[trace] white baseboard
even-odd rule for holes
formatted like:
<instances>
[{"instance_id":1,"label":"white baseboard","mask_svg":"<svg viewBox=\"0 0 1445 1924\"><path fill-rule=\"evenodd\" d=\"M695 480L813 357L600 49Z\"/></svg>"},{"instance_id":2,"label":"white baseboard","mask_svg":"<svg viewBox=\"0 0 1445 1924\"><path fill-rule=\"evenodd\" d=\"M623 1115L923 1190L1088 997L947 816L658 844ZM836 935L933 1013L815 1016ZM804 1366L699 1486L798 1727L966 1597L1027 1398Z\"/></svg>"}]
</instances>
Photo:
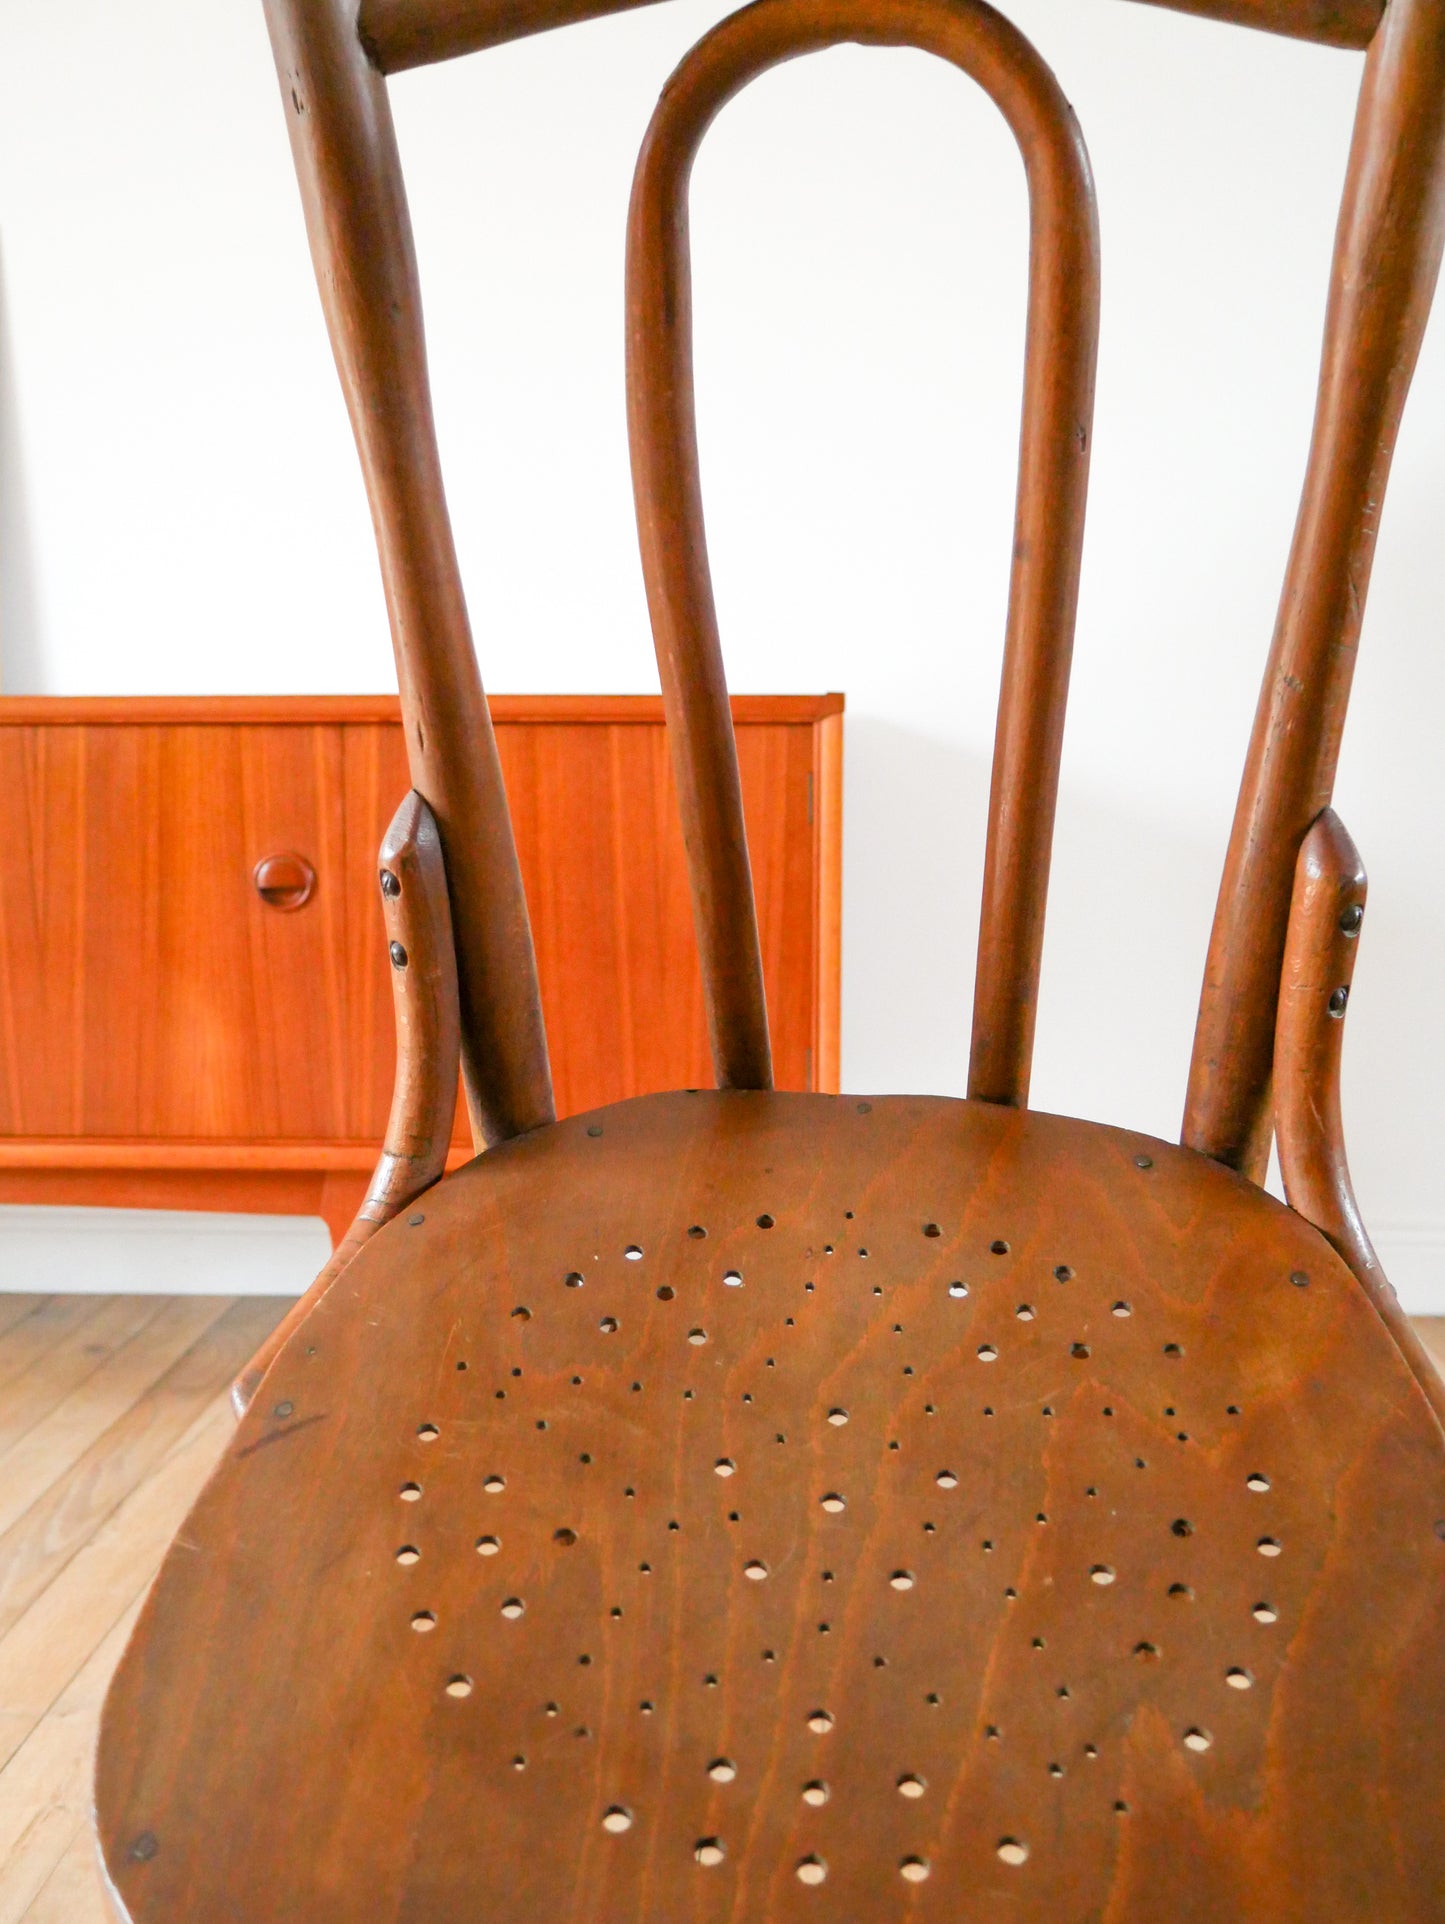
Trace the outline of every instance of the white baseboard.
<instances>
[{"instance_id":1,"label":"white baseboard","mask_svg":"<svg viewBox=\"0 0 1445 1924\"><path fill-rule=\"evenodd\" d=\"M255 1215L0 1205L0 1290L48 1293L93 1293L259 1295L300 1295L324 1264L330 1252L329 1234L320 1219Z\"/></svg>"},{"instance_id":2,"label":"white baseboard","mask_svg":"<svg viewBox=\"0 0 1445 1924\"><path fill-rule=\"evenodd\" d=\"M0 1291L262 1295L297 1295L308 1285L329 1255L329 1237L320 1219L132 1210L0 1206ZM1378 1225L1373 1236L1384 1268L1410 1314L1445 1315L1445 1224Z\"/></svg>"}]
</instances>

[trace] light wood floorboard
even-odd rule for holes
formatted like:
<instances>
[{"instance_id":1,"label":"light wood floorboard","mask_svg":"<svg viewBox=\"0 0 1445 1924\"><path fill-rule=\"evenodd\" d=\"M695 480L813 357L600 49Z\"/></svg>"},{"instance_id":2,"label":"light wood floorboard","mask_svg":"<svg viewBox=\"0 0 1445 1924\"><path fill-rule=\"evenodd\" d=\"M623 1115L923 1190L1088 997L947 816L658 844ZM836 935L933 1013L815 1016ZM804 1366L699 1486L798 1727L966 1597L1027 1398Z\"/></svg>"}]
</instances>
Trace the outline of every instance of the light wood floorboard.
<instances>
[{"instance_id":1,"label":"light wood floorboard","mask_svg":"<svg viewBox=\"0 0 1445 1924\"><path fill-rule=\"evenodd\" d=\"M104 1691L162 1555L218 1457L232 1428L228 1384L288 1306L275 1299L0 1297L0 1924L105 1924L110 1915L101 1887L89 1822L91 1759ZM1445 1369L1445 1318L1421 1318L1416 1325L1431 1354Z\"/></svg>"},{"instance_id":2,"label":"light wood floorboard","mask_svg":"<svg viewBox=\"0 0 1445 1924\"><path fill-rule=\"evenodd\" d=\"M95 1733L106 1688L157 1566L234 1428L228 1385L289 1306L277 1299L0 1296L0 1924L100 1924L111 1917L98 1874L89 1817Z\"/></svg>"}]
</instances>

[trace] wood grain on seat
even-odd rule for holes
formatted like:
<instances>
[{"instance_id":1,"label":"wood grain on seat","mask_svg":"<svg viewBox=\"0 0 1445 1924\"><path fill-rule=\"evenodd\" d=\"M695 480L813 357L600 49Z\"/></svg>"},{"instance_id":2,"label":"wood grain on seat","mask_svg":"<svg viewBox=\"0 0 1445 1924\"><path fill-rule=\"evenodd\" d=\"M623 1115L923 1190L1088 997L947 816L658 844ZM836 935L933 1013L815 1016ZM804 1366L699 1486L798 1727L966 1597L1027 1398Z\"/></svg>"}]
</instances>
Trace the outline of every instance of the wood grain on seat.
<instances>
[{"instance_id":1,"label":"wood grain on seat","mask_svg":"<svg viewBox=\"0 0 1445 1924\"><path fill-rule=\"evenodd\" d=\"M1238 1176L1186 1150L1100 1126L939 1099L700 1093L648 1098L556 1125L487 1154L376 1236L289 1344L167 1562L109 1700L98 1790L99 1833L126 1917L142 1921L526 1918L1437 1918L1445 1732L1445 1463L1433 1414L1359 1284L1314 1230Z\"/></svg>"}]
</instances>

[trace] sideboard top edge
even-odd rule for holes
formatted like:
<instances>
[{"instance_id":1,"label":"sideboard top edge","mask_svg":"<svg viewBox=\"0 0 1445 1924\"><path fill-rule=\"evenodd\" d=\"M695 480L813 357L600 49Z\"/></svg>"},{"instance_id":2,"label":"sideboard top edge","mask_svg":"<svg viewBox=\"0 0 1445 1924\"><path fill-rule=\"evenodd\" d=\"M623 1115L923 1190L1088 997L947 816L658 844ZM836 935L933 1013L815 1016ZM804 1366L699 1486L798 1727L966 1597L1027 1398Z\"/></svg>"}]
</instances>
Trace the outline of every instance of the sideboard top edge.
<instances>
[{"instance_id":1,"label":"sideboard top edge","mask_svg":"<svg viewBox=\"0 0 1445 1924\"><path fill-rule=\"evenodd\" d=\"M373 694L312 696L0 696L0 726L196 726L360 724L400 722L397 697ZM500 695L487 698L495 724L659 724L663 717L662 699L656 695ZM844 694L833 692L816 695L733 695L731 705L736 723L809 724L844 711Z\"/></svg>"}]
</instances>

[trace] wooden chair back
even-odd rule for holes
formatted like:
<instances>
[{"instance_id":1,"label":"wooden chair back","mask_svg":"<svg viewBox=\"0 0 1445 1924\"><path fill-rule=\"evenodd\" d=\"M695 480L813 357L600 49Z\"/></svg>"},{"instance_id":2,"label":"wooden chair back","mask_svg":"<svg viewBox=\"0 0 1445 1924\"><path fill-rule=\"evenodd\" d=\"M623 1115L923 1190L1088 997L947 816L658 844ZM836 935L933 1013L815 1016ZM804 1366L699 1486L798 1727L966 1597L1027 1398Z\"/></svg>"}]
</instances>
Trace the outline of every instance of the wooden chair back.
<instances>
[{"instance_id":1,"label":"wooden chair back","mask_svg":"<svg viewBox=\"0 0 1445 1924\"><path fill-rule=\"evenodd\" d=\"M413 782L435 812L448 862L459 967L463 1069L478 1147L506 1139L552 1117L550 1079L526 912L450 529L431 414L419 286L385 76L646 0L326 0L265 0L321 291L365 473L393 632ZM1346 48L1369 48L1335 250L1316 420L1299 517L1223 877L1201 1000L1182 1141L1260 1180L1267 1160L1278 991L1298 849L1330 797L1390 459L1439 269L1445 203L1445 39L1437 0L1160 0L1180 10ZM1015 565L994 771L969 1093L1010 1104L1025 1101L1087 464L1097 274L1086 163L1040 81L1032 104L1004 104L1024 145L1035 209L1030 361L1017 525L1026 553ZM741 813L707 578L687 388L664 394L660 369L689 378L686 324L663 325L651 278L685 279L685 253L658 228L658 197L682 191L679 167L666 179L655 138L640 173L632 216L631 411L640 520L694 878L694 899L719 1079L724 1086L768 1086L768 1048ZM850 34L885 38L888 9L861 10Z\"/></svg>"}]
</instances>

